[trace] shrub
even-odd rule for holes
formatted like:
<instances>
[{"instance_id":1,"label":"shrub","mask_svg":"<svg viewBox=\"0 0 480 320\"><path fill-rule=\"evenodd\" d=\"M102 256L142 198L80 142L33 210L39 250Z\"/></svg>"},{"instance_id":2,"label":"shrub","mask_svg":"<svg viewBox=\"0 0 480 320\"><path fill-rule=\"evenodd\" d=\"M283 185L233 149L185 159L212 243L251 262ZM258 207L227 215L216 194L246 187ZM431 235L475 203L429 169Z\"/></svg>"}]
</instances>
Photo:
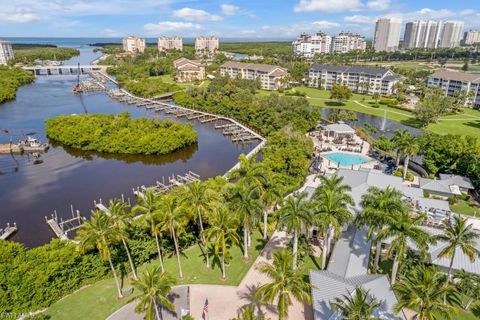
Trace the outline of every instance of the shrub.
<instances>
[{"instance_id":1,"label":"shrub","mask_svg":"<svg viewBox=\"0 0 480 320\"><path fill-rule=\"evenodd\" d=\"M450 197L447 199L449 204L452 205L456 204L458 200L456 197Z\"/></svg>"},{"instance_id":2,"label":"shrub","mask_svg":"<svg viewBox=\"0 0 480 320\"><path fill-rule=\"evenodd\" d=\"M428 198L430 198L430 193L427 191L423 190L423 197Z\"/></svg>"},{"instance_id":3,"label":"shrub","mask_svg":"<svg viewBox=\"0 0 480 320\"><path fill-rule=\"evenodd\" d=\"M402 167L398 167L393 173L393 175L399 177L403 177L403 169ZM407 181L411 181L410 182L414 180L414 175L408 170L407 169L407 173L406 177Z\"/></svg>"}]
</instances>

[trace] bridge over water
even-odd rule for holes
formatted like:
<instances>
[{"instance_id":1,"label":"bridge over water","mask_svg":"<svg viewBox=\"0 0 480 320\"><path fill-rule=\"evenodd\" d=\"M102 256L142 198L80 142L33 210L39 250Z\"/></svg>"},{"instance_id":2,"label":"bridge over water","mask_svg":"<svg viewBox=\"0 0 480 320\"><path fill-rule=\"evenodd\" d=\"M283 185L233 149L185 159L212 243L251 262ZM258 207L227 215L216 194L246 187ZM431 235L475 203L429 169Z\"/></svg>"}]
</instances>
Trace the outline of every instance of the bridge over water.
<instances>
[{"instance_id":1,"label":"bridge over water","mask_svg":"<svg viewBox=\"0 0 480 320\"><path fill-rule=\"evenodd\" d=\"M93 71L105 71L110 65L60 65L56 66L41 66L21 67L25 70L33 72L35 76L44 75L78 75L78 73L83 74L87 74Z\"/></svg>"}]
</instances>

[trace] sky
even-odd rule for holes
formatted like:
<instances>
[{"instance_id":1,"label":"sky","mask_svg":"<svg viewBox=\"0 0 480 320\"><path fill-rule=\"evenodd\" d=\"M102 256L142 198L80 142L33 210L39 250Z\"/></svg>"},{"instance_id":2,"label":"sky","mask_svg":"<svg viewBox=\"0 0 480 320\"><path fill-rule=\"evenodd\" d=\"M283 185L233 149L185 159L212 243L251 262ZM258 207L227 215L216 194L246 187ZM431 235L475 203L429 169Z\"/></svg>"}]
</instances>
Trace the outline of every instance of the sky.
<instances>
[{"instance_id":1,"label":"sky","mask_svg":"<svg viewBox=\"0 0 480 320\"><path fill-rule=\"evenodd\" d=\"M199 35L215 35L225 38L293 39L303 32L313 33L321 30L328 34L333 35L341 31L357 32L369 38L373 36L375 20L380 17L400 17L405 22L416 19L459 20L465 22L465 29L480 28L480 0L297 0L126 0L0 0L0 37L122 37L130 34L148 37L156 37L162 35L179 35L185 37L193 37Z\"/></svg>"}]
</instances>

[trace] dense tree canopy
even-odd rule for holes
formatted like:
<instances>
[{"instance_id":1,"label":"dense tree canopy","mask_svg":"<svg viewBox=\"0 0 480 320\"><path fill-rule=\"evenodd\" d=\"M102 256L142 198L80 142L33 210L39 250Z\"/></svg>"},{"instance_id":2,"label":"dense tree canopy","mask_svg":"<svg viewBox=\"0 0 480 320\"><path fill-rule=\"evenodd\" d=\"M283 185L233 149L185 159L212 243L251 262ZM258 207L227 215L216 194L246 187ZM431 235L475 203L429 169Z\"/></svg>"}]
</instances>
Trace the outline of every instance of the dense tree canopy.
<instances>
[{"instance_id":1,"label":"dense tree canopy","mask_svg":"<svg viewBox=\"0 0 480 320\"><path fill-rule=\"evenodd\" d=\"M131 119L127 112L116 115L97 114L93 115L72 115L68 116L62 115L46 120L46 133L49 138L79 149L115 153L156 155L169 153L197 142L197 134L194 130L192 124L183 124L169 120L165 120L141 118Z\"/></svg>"},{"instance_id":2,"label":"dense tree canopy","mask_svg":"<svg viewBox=\"0 0 480 320\"><path fill-rule=\"evenodd\" d=\"M14 61L24 63L30 64L37 60L56 60L58 61L63 60L67 60L71 58L80 54L79 50L72 48L49 48L44 47L40 48L31 48L23 50L15 50L15 57Z\"/></svg>"},{"instance_id":3,"label":"dense tree canopy","mask_svg":"<svg viewBox=\"0 0 480 320\"><path fill-rule=\"evenodd\" d=\"M23 70L19 68L11 68L4 66L0 66L0 103L9 100L15 99L17 89L22 85L32 82L34 79L32 73Z\"/></svg>"}]
</instances>

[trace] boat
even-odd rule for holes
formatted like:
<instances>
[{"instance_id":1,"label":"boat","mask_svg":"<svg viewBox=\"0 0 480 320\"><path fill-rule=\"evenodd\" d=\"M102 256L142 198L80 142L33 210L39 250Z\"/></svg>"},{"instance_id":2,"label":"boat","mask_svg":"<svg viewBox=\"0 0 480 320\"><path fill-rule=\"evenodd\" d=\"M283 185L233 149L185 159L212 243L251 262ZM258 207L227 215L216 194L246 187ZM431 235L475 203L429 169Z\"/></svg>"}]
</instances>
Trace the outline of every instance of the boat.
<instances>
[{"instance_id":1,"label":"boat","mask_svg":"<svg viewBox=\"0 0 480 320\"><path fill-rule=\"evenodd\" d=\"M28 136L25 140L21 140L18 144L18 146L22 148L25 151L35 152L36 151L46 151L49 147L48 143L43 143L39 140L34 137L30 136Z\"/></svg>"}]
</instances>

